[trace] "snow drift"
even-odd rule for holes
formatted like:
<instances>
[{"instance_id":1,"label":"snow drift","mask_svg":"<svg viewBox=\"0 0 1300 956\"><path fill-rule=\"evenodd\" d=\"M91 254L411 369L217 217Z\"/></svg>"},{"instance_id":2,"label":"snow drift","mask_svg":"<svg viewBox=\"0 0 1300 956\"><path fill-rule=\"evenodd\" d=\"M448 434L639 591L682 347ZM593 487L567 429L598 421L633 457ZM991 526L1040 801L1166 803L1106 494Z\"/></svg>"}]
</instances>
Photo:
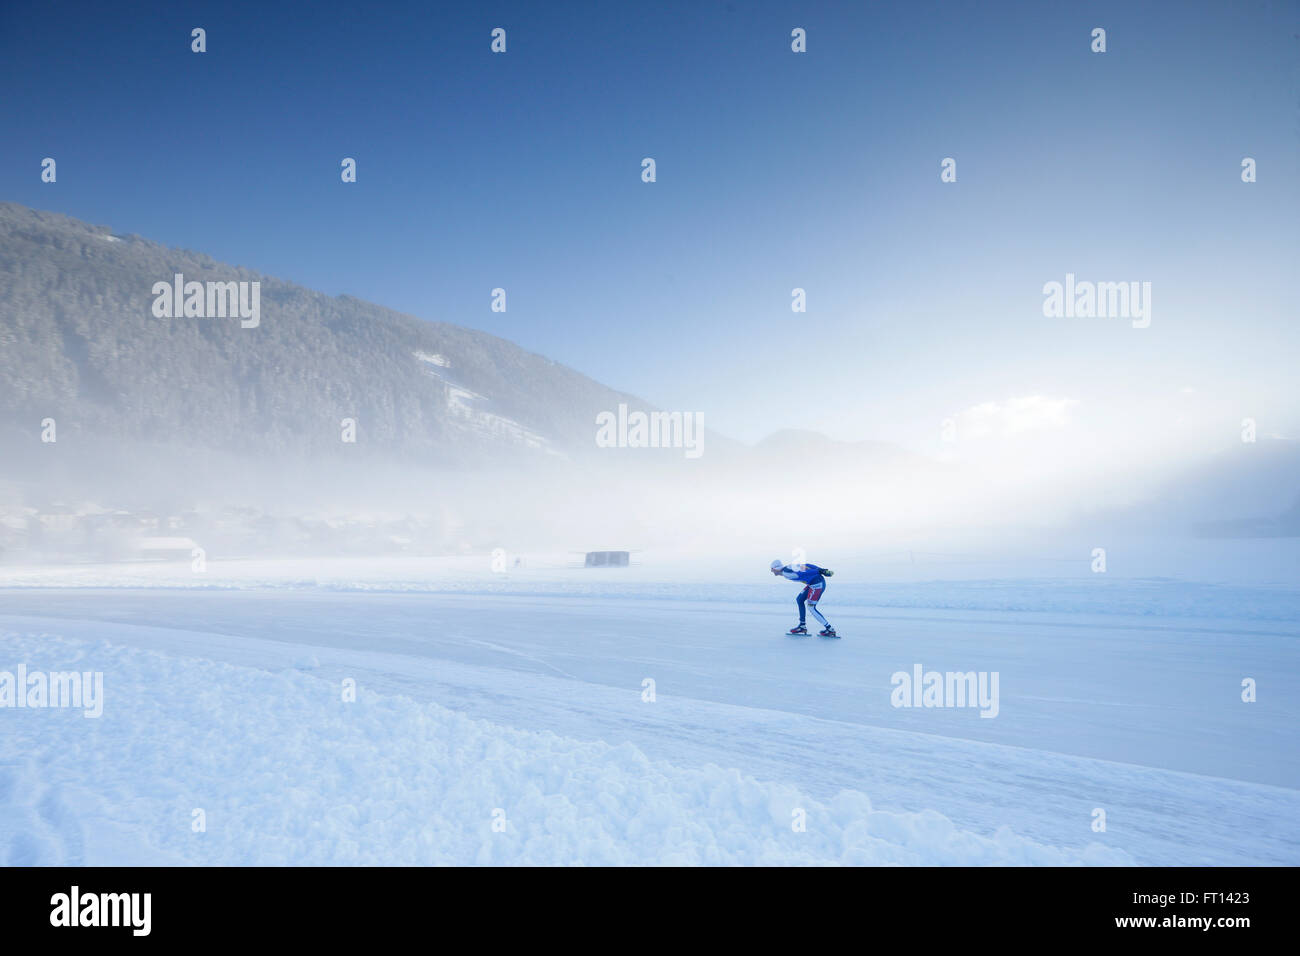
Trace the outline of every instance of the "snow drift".
<instances>
[{"instance_id":1,"label":"snow drift","mask_svg":"<svg viewBox=\"0 0 1300 956\"><path fill-rule=\"evenodd\" d=\"M87 721L77 710L19 709L0 714L0 860L9 865L160 863L257 864L1124 864L1132 861L1122 852L1095 844L1080 850L1059 850L1000 830L990 838L964 831L936 812L896 813L875 810L865 794L847 790L827 802L717 766L687 769L651 759L630 743L617 746L513 729L399 696L373 694L361 685L354 703L344 702L338 684L298 670L271 672L91 642L9 632L0 643L7 659L55 670L103 671L107 690L103 717Z\"/></svg>"}]
</instances>

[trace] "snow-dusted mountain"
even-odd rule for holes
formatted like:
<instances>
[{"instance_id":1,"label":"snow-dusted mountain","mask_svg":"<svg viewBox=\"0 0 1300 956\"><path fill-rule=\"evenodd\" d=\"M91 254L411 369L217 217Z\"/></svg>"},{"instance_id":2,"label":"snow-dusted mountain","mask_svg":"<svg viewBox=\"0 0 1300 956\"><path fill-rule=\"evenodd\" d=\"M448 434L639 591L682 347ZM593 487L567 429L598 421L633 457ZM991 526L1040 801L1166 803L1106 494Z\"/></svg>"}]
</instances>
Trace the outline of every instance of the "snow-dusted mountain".
<instances>
[{"instance_id":1,"label":"snow-dusted mountain","mask_svg":"<svg viewBox=\"0 0 1300 956\"><path fill-rule=\"evenodd\" d=\"M54 419L60 436L117 444L138 442L250 456L327 458L352 453L341 439L344 418L355 420L357 443L371 456L430 464L470 465L503 454L580 456L592 452L595 415L626 401L644 409L647 404L495 336L442 322L425 321L347 296L333 297L210 258L51 213L0 202L0 424L33 439L46 419ZM178 273L188 282L259 282L260 314L255 328L237 318L156 317L154 283L171 283Z\"/></svg>"}]
</instances>

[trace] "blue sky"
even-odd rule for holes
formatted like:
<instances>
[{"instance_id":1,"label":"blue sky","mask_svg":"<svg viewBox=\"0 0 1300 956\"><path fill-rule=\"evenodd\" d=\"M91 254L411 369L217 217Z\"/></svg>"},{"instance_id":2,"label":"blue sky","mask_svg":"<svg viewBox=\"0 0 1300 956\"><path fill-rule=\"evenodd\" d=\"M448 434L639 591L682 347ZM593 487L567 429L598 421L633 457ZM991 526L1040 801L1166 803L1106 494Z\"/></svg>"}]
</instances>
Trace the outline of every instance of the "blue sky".
<instances>
[{"instance_id":1,"label":"blue sky","mask_svg":"<svg viewBox=\"0 0 1300 956\"><path fill-rule=\"evenodd\" d=\"M1293 376L1300 345L1295 302L1300 124L1295 66L1300 22L1296 3L734 3L679 3L328 4L314 3L4 4L0 20L0 197L199 251L333 294L346 292L412 314L488 330L664 407L703 412L708 426L749 441L780 427L812 428L842 439L884 438L927 449L944 419L976 406L1043 395L1098 431L1157 428L1175 417L1207 440L1251 414L1264 432L1293 434L1300 422ZM1122 319L1044 319L1041 287L1070 271L1087 280L1152 282L1152 327L1138 330ZM39 182L42 157L58 159L58 183ZM358 159L358 183L339 182L342 157ZM208 53L190 53L189 30L207 29ZM1240 182L1241 157L1257 159L1259 182ZM492 55L489 32L507 29L508 53ZM958 182L940 183L940 160L957 159ZM807 29L808 53L791 53L790 30ZM808 313L791 313L790 290L807 289ZM655 157L659 181L641 183L640 160ZM490 312L490 290L507 289L508 312ZM1107 29L1108 52L1090 52L1090 31Z\"/></svg>"}]
</instances>

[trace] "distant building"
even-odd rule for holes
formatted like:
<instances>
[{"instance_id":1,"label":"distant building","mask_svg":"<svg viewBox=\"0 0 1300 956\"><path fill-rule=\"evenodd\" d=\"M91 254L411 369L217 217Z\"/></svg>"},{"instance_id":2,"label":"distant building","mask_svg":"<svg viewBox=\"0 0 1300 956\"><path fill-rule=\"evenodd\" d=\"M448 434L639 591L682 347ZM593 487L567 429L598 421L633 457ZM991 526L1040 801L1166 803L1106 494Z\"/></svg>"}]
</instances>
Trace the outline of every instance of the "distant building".
<instances>
[{"instance_id":1,"label":"distant building","mask_svg":"<svg viewBox=\"0 0 1300 956\"><path fill-rule=\"evenodd\" d=\"M585 567L629 567L630 551L590 551L585 554Z\"/></svg>"},{"instance_id":2,"label":"distant building","mask_svg":"<svg viewBox=\"0 0 1300 956\"><path fill-rule=\"evenodd\" d=\"M140 540L138 546L138 557L147 560L190 560L194 549L199 548L198 544L188 537L145 537Z\"/></svg>"}]
</instances>

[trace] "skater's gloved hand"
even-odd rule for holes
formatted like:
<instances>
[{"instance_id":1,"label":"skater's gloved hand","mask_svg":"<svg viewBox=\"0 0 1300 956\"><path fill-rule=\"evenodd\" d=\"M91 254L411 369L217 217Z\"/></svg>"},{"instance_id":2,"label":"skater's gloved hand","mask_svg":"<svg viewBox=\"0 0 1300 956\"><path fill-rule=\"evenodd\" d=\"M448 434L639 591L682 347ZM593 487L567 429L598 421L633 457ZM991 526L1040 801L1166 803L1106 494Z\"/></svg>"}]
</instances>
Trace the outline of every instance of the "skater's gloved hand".
<instances>
[{"instance_id":1,"label":"skater's gloved hand","mask_svg":"<svg viewBox=\"0 0 1300 956\"><path fill-rule=\"evenodd\" d=\"M828 577L833 576L834 572L831 570L827 569L823 571L823 576Z\"/></svg>"}]
</instances>

